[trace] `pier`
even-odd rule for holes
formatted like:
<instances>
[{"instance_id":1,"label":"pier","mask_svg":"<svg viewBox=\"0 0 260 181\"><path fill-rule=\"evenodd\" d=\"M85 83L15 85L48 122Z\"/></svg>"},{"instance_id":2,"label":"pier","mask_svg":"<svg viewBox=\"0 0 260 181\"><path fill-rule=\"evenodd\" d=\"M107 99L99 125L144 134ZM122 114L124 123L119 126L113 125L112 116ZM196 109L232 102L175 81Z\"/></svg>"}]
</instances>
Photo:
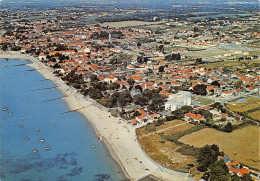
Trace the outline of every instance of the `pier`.
<instances>
[{"instance_id":1,"label":"pier","mask_svg":"<svg viewBox=\"0 0 260 181\"><path fill-rule=\"evenodd\" d=\"M44 102L54 101L57 100L62 99L67 96L62 96L64 97L61 97L53 99L45 100L41 102Z\"/></svg>"},{"instance_id":2,"label":"pier","mask_svg":"<svg viewBox=\"0 0 260 181\"><path fill-rule=\"evenodd\" d=\"M50 89L57 88L55 85L54 87L45 88L39 89L35 89L30 91L37 91Z\"/></svg>"},{"instance_id":3,"label":"pier","mask_svg":"<svg viewBox=\"0 0 260 181\"><path fill-rule=\"evenodd\" d=\"M60 114L64 114L68 113L78 111L78 110L86 108L87 107L82 107L80 108L68 111L62 113Z\"/></svg>"}]
</instances>

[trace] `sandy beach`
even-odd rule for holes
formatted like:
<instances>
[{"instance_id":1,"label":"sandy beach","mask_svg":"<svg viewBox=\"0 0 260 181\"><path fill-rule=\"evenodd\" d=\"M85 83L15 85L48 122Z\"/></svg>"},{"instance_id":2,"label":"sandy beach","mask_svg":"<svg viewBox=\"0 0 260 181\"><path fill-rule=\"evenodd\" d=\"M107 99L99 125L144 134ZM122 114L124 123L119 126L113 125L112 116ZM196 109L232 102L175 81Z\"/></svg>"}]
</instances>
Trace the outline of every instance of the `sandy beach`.
<instances>
[{"instance_id":1,"label":"sandy beach","mask_svg":"<svg viewBox=\"0 0 260 181\"><path fill-rule=\"evenodd\" d=\"M8 53L0 51L0 58L26 59L32 61L29 65L43 75L47 79L51 80L57 87L65 96L63 99L67 103L71 110L78 110L84 116L85 116L92 125L97 135L97 136L101 136L112 156L121 167L126 176L131 180L138 180L147 176L151 174L162 180L182 181L189 180L191 179L186 174L172 171L172 173L166 171L151 160L144 152L140 146L138 142L134 127L133 127L122 120L119 124L119 118L111 116L111 113L103 109L96 106L93 100L87 99L82 96L78 93L73 91L60 79L52 74L52 69L40 62L38 59L28 55L20 54L17 52L8 52Z\"/></svg>"}]
</instances>

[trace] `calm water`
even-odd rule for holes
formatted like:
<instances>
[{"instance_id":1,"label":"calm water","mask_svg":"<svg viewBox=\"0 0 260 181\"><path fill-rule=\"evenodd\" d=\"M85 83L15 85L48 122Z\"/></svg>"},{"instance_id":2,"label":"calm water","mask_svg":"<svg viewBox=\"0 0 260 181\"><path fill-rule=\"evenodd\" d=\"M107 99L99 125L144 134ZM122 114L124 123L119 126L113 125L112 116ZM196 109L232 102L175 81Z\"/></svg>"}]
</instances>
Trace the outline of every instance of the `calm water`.
<instances>
[{"instance_id":1,"label":"calm water","mask_svg":"<svg viewBox=\"0 0 260 181\"><path fill-rule=\"evenodd\" d=\"M62 99L46 101L64 96L56 89L36 90L38 89L54 87L53 83L45 80L43 76L36 71L25 71L33 68L26 66L14 66L21 64L28 63L28 61L22 60L10 60L0 59L0 126L0 181L36 181L40 180L45 181L82 181L111 180L116 181L125 179L120 169L110 155L104 144L99 142L91 126L85 118L76 112L62 114L70 109ZM8 107L8 111L2 111L3 107ZM36 153L31 152L35 149L39 151ZM26 136L30 139L28 141L24 140ZM40 142L40 139L45 139L45 142ZM50 147L49 151L45 150L46 147ZM97 147L91 148L92 144ZM37 134L37 127L40 129ZM13 116L8 114L13 112Z\"/></svg>"}]
</instances>

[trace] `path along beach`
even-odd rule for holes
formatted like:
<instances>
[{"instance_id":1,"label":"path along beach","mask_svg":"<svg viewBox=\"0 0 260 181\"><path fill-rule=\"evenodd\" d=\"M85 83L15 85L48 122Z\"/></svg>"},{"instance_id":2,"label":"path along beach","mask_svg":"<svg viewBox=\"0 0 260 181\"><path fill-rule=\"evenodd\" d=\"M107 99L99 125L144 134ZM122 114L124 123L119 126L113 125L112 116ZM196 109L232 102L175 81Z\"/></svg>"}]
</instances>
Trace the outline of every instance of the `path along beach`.
<instances>
[{"instance_id":1,"label":"path along beach","mask_svg":"<svg viewBox=\"0 0 260 181\"><path fill-rule=\"evenodd\" d=\"M17 52L0 52L0 58L25 59L31 62L29 65L43 75L47 79L51 80L57 87L65 96L63 99L65 100L71 110L76 110L80 112L92 125L97 135L102 137L103 142L104 141L112 156L117 162L121 167L127 177L131 180L138 180L147 176L151 174L161 180L181 181L190 180L187 174L182 173L173 171L169 171L163 168L159 165L152 161L144 152L138 142L135 130L131 125L123 121L119 122L119 118L111 116L111 113L102 108L95 105L95 101L84 97L74 89L68 86L59 78L54 75L51 68L40 62L37 58Z\"/></svg>"}]
</instances>

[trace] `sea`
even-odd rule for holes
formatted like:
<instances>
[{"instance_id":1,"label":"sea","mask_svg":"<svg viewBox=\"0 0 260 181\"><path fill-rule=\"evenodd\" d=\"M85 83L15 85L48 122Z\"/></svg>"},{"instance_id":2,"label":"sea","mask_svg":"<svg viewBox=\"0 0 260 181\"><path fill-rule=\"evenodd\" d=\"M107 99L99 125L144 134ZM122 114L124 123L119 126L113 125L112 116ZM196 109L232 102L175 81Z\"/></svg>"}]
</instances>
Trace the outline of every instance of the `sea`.
<instances>
[{"instance_id":1,"label":"sea","mask_svg":"<svg viewBox=\"0 0 260 181\"><path fill-rule=\"evenodd\" d=\"M64 95L56 89L54 84L50 81L45 79L42 75L27 65L29 62L25 60L13 59L0 59L0 159L0 181L107 181L118 181L126 179L121 169L111 156L104 143L99 141L90 123L79 112L71 112L65 101L61 99Z\"/></svg>"}]
</instances>

